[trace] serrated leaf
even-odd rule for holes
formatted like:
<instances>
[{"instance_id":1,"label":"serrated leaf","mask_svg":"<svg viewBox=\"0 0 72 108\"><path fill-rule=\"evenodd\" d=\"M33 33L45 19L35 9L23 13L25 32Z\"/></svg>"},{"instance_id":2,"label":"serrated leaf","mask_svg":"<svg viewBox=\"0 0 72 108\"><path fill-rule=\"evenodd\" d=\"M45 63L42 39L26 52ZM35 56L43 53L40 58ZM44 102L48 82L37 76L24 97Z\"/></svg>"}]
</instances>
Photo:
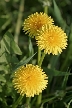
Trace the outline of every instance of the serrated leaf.
<instances>
[{"instance_id":1,"label":"serrated leaf","mask_svg":"<svg viewBox=\"0 0 72 108\"><path fill-rule=\"evenodd\" d=\"M5 52L5 48L2 46L1 45L0 52L0 56L3 56L1 55Z\"/></svg>"},{"instance_id":2,"label":"serrated leaf","mask_svg":"<svg viewBox=\"0 0 72 108\"><path fill-rule=\"evenodd\" d=\"M7 88L6 94L8 94L12 92L12 85L13 87L12 82L8 81L10 82L6 82Z\"/></svg>"},{"instance_id":3,"label":"serrated leaf","mask_svg":"<svg viewBox=\"0 0 72 108\"><path fill-rule=\"evenodd\" d=\"M16 54L21 55L22 53L20 49L16 43L15 42L13 37L11 33L7 32L6 32L2 40L1 41L1 47L4 47L6 51L10 54Z\"/></svg>"},{"instance_id":4,"label":"serrated leaf","mask_svg":"<svg viewBox=\"0 0 72 108\"><path fill-rule=\"evenodd\" d=\"M0 71L3 71L8 72L8 67L3 65L0 65Z\"/></svg>"},{"instance_id":5,"label":"serrated leaf","mask_svg":"<svg viewBox=\"0 0 72 108\"><path fill-rule=\"evenodd\" d=\"M3 75L0 75L0 81L5 83L6 81L6 80Z\"/></svg>"},{"instance_id":6,"label":"serrated leaf","mask_svg":"<svg viewBox=\"0 0 72 108\"><path fill-rule=\"evenodd\" d=\"M7 64L11 62L11 55L5 52L6 53L2 53L4 54L0 57L0 63L6 63Z\"/></svg>"},{"instance_id":7,"label":"serrated leaf","mask_svg":"<svg viewBox=\"0 0 72 108\"><path fill-rule=\"evenodd\" d=\"M50 76L63 76L68 75L72 75L72 73L64 72L53 69L43 68L47 75Z\"/></svg>"}]
</instances>

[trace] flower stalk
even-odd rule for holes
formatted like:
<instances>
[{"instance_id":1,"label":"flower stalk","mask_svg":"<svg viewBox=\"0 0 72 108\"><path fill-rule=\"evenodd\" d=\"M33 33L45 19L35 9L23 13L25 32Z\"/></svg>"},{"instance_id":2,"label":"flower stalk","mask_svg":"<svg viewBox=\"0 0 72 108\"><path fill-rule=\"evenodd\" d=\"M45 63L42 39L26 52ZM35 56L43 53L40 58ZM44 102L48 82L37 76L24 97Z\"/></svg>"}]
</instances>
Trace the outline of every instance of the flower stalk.
<instances>
[{"instance_id":1,"label":"flower stalk","mask_svg":"<svg viewBox=\"0 0 72 108\"><path fill-rule=\"evenodd\" d=\"M39 48L38 46L38 65L41 58L41 50Z\"/></svg>"},{"instance_id":2,"label":"flower stalk","mask_svg":"<svg viewBox=\"0 0 72 108\"><path fill-rule=\"evenodd\" d=\"M41 55L41 51L38 46L38 65L41 67L43 61L45 56L45 53L42 54L42 58ZM38 96L37 101L37 106L38 108L41 103L42 98L42 94L41 92ZM44 8L44 12L47 13L48 12L48 8L47 4Z\"/></svg>"},{"instance_id":3,"label":"flower stalk","mask_svg":"<svg viewBox=\"0 0 72 108\"><path fill-rule=\"evenodd\" d=\"M45 56L45 53L43 51L39 64L37 64L41 67L43 61Z\"/></svg>"},{"instance_id":4,"label":"flower stalk","mask_svg":"<svg viewBox=\"0 0 72 108\"><path fill-rule=\"evenodd\" d=\"M44 7L44 11L47 15L48 11L48 5L45 5Z\"/></svg>"},{"instance_id":5,"label":"flower stalk","mask_svg":"<svg viewBox=\"0 0 72 108\"><path fill-rule=\"evenodd\" d=\"M16 102L13 104L12 108L17 108L17 107L21 101L23 97L24 96L20 95Z\"/></svg>"},{"instance_id":6,"label":"flower stalk","mask_svg":"<svg viewBox=\"0 0 72 108\"><path fill-rule=\"evenodd\" d=\"M30 102L31 98L30 97L26 97L26 103L30 108Z\"/></svg>"}]
</instances>

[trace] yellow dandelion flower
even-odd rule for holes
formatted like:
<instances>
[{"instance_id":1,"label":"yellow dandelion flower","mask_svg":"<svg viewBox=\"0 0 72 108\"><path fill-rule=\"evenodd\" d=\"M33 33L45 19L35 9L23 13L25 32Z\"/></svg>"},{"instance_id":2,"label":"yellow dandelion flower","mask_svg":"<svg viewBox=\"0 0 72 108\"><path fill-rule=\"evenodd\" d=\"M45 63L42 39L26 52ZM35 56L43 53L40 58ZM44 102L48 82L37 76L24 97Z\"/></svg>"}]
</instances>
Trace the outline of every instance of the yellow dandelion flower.
<instances>
[{"instance_id":1,"label":"yellow dandelion flower","mask_svg":"<svg viewBox=\"0 0 72 108\"><path fill-rule=\"evenodd\" d=\"M41 31L39 31L37 38L36 36L37 44L41 50L44 50L44 53L48 54L47 53L49 54L52 53L53 55L57 55L61 53L62 51L62 49L66 49L67 45L67 37L65 32L64 34L64 31L59 27L54 25L48 26L46 25L44 28L43 26Z\"/></svg>"},{"instance_id":2,"label":"yellow dandelion flower","mask_svg":"<svg viewBox=\"0 0 72 108\"><path fill-rule=\"evenodd\" d=\"M54 20L53 22L53 19L46 14L42 12L39 13L37 12L33 14L27 17L29 18L25 19L23 26L23 30L27 33L25 34L29 33L29 36L33 37L37 35L37 30L39 30L43 25L48 24L53 24Z\"/></svg>"},{"instance_id":3,"label":"yellow dandelion flower","mask_svg":"<svg viewBox=\"0 0 72 108\"><path fill-rule=\"evenodd\" d=\"M21 94L20 95L24 96L22 95L26 94L26 97L34 97L34 95L40 95L38 94L42 92L42 90L43 90L47 87L48 79L47 75L46 75L44 71L43 73L43 70L38 66L37 65L35 66L31 64L30 64L26 65L26 66L27 67L23 66L17 69L17 71L15 72L13 80L13 84L15 89L19 91L17 92Z\"/></svg>"}]
</instances>

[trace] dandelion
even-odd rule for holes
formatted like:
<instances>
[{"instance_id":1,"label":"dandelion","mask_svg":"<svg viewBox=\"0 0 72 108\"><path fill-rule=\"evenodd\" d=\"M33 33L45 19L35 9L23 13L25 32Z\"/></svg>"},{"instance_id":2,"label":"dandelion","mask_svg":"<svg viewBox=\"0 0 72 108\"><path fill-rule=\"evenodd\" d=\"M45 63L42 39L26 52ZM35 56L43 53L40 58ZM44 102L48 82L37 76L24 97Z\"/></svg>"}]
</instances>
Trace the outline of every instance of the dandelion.
<instances>
[{"instance_id":1,"label":"dandelion","mask_svg":"<svg viewBox=\"0 0 72 108\"><path fill-rule=\"evenodd\" d=\"M43 73L43 70L38 66L37 65L35 66L31 64L30 64L26 65L26 66L27 67L23 66L17 69L17 71L15 72L13 80L13 84L15 89L19 91L17 92L21 94L20 95L24 96L22 95L26 94L26 97L34 97L34 95L40 95L38 94L42 92L42 90L43 90L47 87L48 79L47 75L46 75L44 71Z\"/></svg>"},{"instance_id":2,"label":"dandelion","mask_svg":"<svg viewBox=\"0 0 72 108\"><path fill-rule=\"evenodd\" d=\"M37 12L33 14L27 17L29 18L25 19L23 26L23 30L27 33L25 34L29 33L29 36L33 37L37 35L37 30L39 30L43 25L48 24L53 24L54 20L53 22L53 19L46 14L42 12L39 13Z\"/></svg>"},{"instance_id":3,"label":"dandelion","mask_svg":"<svg viewBox=\"0 0 72 108\"><path fill-rule=\"evenodd\" d=\"M41 50L44 50L44 53L47 54L48 52L48 54L52 53L53 55L57 55L61 53L63 49L66 49L67 45L67 37L65 32L64 34L64 31L59 27L54 25L48 26L46 25L44 28L43 26L41 31L39 31L37 38L36 36L37 44Z\"/></svg>"}]
</instances>

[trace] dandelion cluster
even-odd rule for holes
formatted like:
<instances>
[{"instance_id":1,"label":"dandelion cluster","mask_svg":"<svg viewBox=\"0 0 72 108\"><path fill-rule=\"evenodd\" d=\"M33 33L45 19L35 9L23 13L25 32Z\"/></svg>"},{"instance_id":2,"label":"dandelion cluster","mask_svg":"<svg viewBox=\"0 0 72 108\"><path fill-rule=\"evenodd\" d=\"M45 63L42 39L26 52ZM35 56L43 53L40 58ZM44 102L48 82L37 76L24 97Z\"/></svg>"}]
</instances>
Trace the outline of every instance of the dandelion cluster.
<instances>
[{"instance_id":1,"label":"dandelion cluster","mask_svg":"<svg viewBox=\"0 0 72 108\"><path fill-rule=\"evenodd\" d=\"M46 74L45 75L45 71L44 73L43 70L38 66L37 65L35 66L31 64L27 64L29 65L26 65L26 67L24 66L20 66L22 67L18 68L14 75L13 82L14 88L19 91L17 92L19 93L23 96L25 93L26 95L26 97L34 97L34 95L40 95L38 94L42 92L42 90L44 90L47 86L48 82L48 78Z\"/></svg>"},{"instance_id":2,"label":"dandelion cluster","mask_svg":"<svg viewBox=\"0 0 72 108\"><path fill-rule=\"evenodd\" d=\"M67 45L67 37L65 32L64 34L64 31L60 28L62 27L55 26L53 22L54 22L53 19L46 14L41 12L39 13L37 12L33 14L29 16L28 16L27 20L26 18L23 24L23 30L27 33L28 33L30 37L34 37L35 35L36 42L38 46L41 49L39 50L44 50L45 55L46 54L48 54L52 53L54 55L62 54L61 53L63 49L66 49ZM25 68L25 66L20 66L22 67L18 68L14 75L13 82L14 87L18 92L19 93L23 96L25 93L26 95L26 97L34 97L34 95L39 95L40 92L41 94L43 89L44 90L47 86L48 82L48 78L44 71L37 65L35 66L31 64L27 64Z\"/></svg>"},{"instance_id":3,"label":"dandelion cluster","mask_svg":"<svg viewBox=\"0 0 72 108\"><path fill-rule=\"evenodd\" d=\"M48 54L52 53L54 55L62 54L61 53L63 49L66 49L67 45L67 37L65 32L64 34L64 32L60 27L56 26L55 26L53 22L54 22L53 19L46 14L41 12L39 13L37 12L33 14L27 17L29 18L25 19L23 26L23 30L27 33L29 33L29 36L34 37L35 35L36 42L38 46L40 49L40 50L44 50L45 55L46 54L48 53Z\"/></svg>"}]
</instances>

